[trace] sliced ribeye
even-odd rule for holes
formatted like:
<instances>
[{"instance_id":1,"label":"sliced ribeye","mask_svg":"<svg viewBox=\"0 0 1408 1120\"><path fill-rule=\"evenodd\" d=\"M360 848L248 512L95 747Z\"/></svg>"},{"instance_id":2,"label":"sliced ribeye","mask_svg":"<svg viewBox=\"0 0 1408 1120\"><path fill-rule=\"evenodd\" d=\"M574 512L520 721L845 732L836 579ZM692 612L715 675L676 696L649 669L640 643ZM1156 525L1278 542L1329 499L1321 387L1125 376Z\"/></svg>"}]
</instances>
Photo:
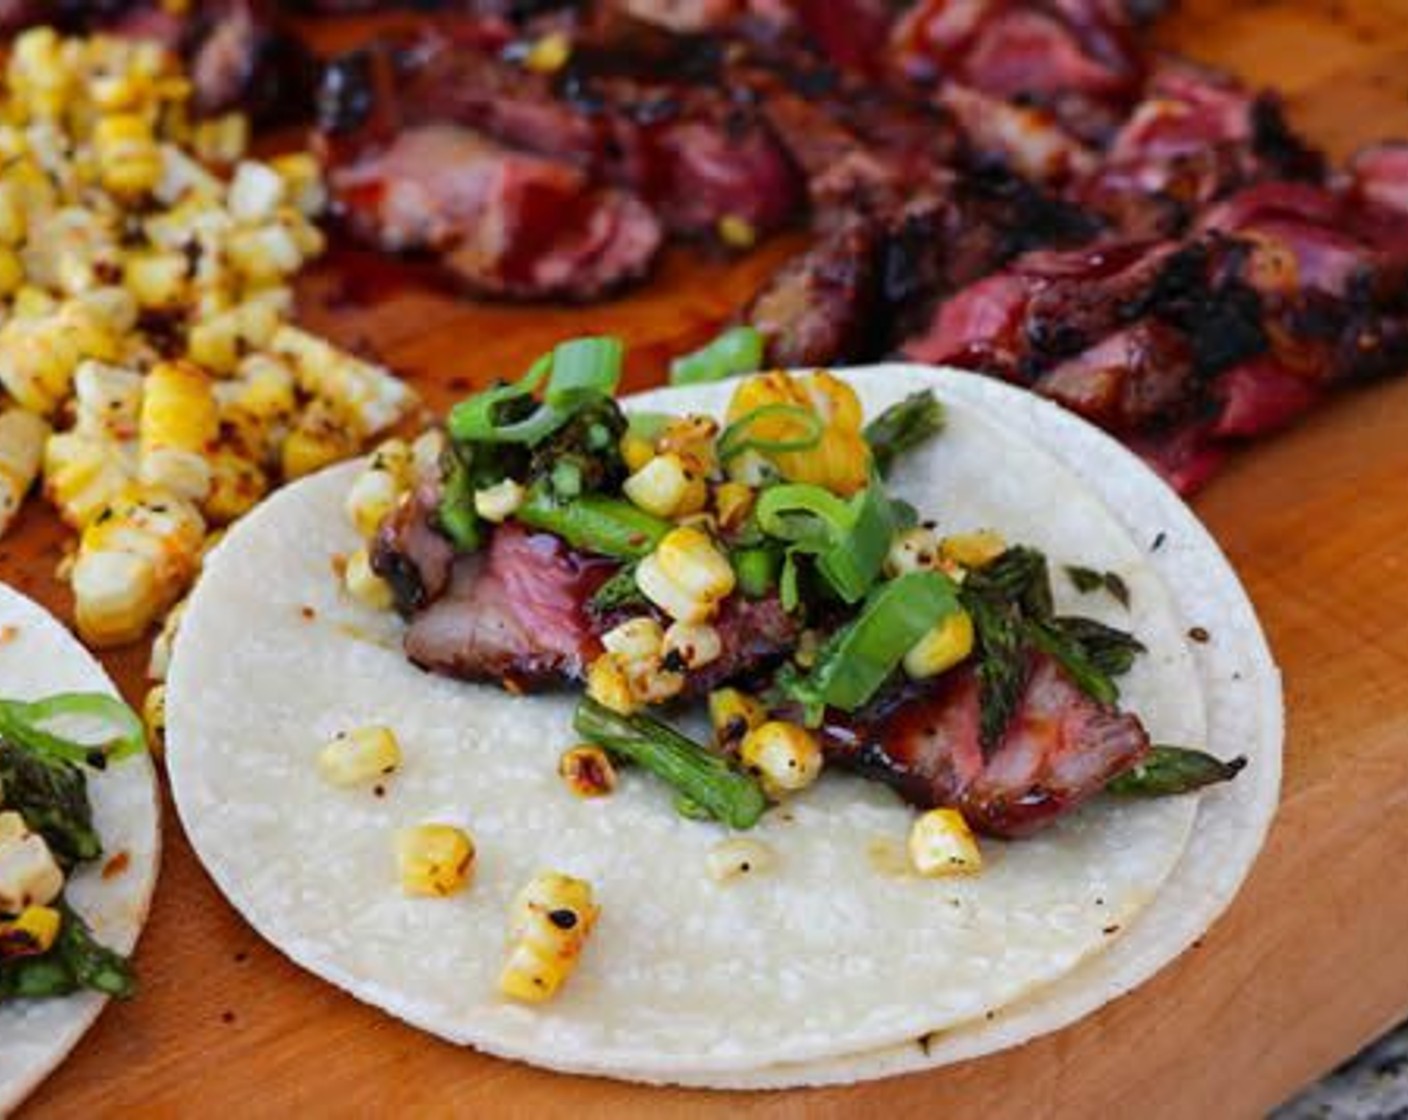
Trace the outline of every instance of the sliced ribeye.
<instances>
[{"instance_id":1,"label":"sliced ribeye","mask_svg":"<svg viewBox=\"0 0 1408 1120\"><path fill-rule=\"evenodd\" d=\"M985 752L980 733L980 686L973 668L961 668L922 687L912 685L852 719L830 720L822 728L828 760L891 784L908 801L923 808L957 807L974 829L997 837L1017 837L1031 834L1100 791L1113 778L1136 765L1150 750L1149 738L1136 717L1103 706L1085 695L1053 659L1039 653L1031 657L1020 701L1000 740Z\"/></svg>"}]
</instances>

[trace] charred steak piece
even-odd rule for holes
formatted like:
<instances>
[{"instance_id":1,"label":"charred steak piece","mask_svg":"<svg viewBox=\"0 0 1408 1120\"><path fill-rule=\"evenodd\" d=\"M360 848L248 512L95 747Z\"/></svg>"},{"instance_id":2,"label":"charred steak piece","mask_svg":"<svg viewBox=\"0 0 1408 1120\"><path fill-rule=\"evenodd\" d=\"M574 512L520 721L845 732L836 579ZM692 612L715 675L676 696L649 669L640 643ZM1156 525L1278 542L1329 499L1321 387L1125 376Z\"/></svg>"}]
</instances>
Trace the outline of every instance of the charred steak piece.
<instances>
[{"instance_id":1,"label":"charred steak piece","mask_svg":"<svg viewBox=\"0 0 1408 1120\"><path fill-rule=\"evenodd\" d=\"M980 688L973 668L954 671L921 688L911 688L852 720L830 722L822 728L828 760L891 784L908 801L922 808L955 807L979 832L998 837L1029 836L1101 791L1110 780L1139 763L1151 746L1138 718L1101 705L1082 692L1055 660L1041 653L1032 656L1020 701L999 742L985 753L980 736Z\"/></svg>"},{"instance_id":2,"label":"charred steak piece","mask_svg":"<svg viewBox=\"0 0 1408 1120\"><path fill-rule=\"evenodd\" d=\"M370 558L372 569L391 586L397 610L404 616L411 615L439 597L448 585L454 558L453 545L436 527L435 518L441 495L440 485L435 482L422 484L383 521L372 544Z\"/></svg>"},{"instance_id":3,"label":"charred steak piece","mask_svg":"<svg viewBox=\"0 0 1408 1120\"><path fill-rule=\"evenodd\" d=\"M332 168L330 183L342 214L358 234L385 250L438 252L447 270L469 289L495 296L594 299L638 279L646 272L663 238L654 214L638 199L618 189L597 187L573 165L511 150L467 129L440 124L403 131L384 148L369 150L352 163Z\"/></svg>"}]
</instances>

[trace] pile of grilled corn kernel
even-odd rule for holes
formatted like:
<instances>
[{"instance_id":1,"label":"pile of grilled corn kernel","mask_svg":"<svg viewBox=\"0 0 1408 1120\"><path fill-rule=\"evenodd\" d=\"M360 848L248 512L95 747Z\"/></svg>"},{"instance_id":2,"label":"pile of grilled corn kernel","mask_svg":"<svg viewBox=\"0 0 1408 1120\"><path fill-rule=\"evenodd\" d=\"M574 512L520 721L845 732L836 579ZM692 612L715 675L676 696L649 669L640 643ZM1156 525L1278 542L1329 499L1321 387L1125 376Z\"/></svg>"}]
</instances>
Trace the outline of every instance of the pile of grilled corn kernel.
<instances>
[{"instance_id":1,"label":"pile of grilled corn kernel","mask_svg":"<svg viewBox=\"0 0 1408 1120\"><path fill-rule=\"evenodd\" d=\"M211 531L243 515L275 485L349 456L401 418L412 402L410 390L390 373L292 325L294 277L325 245L313 221L326 203L320 168L311 155L299 152L260 162L246 157L249 121L237 114L196 122L188 113L191 85L177 58L153 44L105 37L67 38L41 27L15 40L0 89L0 534L8 527L27 492L42 475L43 493L81 539L65 570L72 584L78 632L89 645L103 647L137 640L180 599L196 574Z\"/></svg>"}]
</instances>

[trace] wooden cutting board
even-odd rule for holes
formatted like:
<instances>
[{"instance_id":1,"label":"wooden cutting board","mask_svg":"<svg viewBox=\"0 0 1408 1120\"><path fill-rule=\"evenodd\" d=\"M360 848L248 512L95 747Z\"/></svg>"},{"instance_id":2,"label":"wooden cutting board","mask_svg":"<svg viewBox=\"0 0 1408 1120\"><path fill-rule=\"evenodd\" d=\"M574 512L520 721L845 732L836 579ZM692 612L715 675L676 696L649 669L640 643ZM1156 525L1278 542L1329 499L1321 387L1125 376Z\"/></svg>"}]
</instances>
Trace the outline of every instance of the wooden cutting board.
<instances>
[{"instance_id":1,"label":"wooden cutting board","mask_svg":"<svg viewBox=\"0 0 1408 1120\"><path fill-rule=\"evenodd\" d=\"M1266 851L1229 914L1189 954L1142 988L1073 1028L1011 1052L935 1072L844 1089L743 1096L660 1090L548 1074L449 1046L406 1027L297 969L261 940L222 899L195 860L173 813L168 814L166 860L152 918L136 958L144 988L135 1003L110 1008L70 1061L31 1099L25 1114L34 1117L358 1114L532 1116L571 1111L578 1119L659 1116L831 1117L884 1111L887 1116L1039 1116L1240 1117L1260 1114L1408 1013L1408 877L1399 861L1408 853L1408 378L1352 392L1287 436L1245 455L1194 503L1249 585L1286 675L1289 727L1284 801ZM460 303L399 281L368 301L369 278L314 277L306 290L307 317L346 343L367 343L411 377L435 405L492 375L514 372L559 337L590 331L619 332L637 348L637 381L664 351L704 338L790 247L779 243L732 267L677 254L646 290L609 306L574 310L520 309ZM1375 137L1408 136L1408 0L1302 0L1237 4L1192 0L1160 32L1165 43L1284 90L1297 121L1338 156ZM0 576L67 616L68 596L51 576L64 536L36 505L0 545ZM141 698L145 650L125 650L104 658L134 703Z\"/></svg>"}]
</instances>

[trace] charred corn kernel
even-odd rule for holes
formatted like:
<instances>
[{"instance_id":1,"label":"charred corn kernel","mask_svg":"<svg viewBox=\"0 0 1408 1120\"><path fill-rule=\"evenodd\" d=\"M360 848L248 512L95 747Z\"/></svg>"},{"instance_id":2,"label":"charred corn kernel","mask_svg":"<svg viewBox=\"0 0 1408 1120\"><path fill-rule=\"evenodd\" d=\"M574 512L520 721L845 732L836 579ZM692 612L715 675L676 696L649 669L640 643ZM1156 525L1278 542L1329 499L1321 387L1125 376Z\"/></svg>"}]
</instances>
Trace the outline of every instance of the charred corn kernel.
<instances>
[{"instance_id":1,"label":"charred corn kernel","mask_svg":"<svg viewBox=\"0 0 1408 1120\"><path fill-rule=\"evenodd\" d=\"M464 829L447 824L424 824L398 831L395 844L400 881L404 893L411 896L446 897L459 891L467 885L473 872L476 853L472 838Z\"/></svg>"},{"instance_id":2,"label":"charred corn kernel","mask_svg":"<svg viewBox=\"0 0 1408 1120\"><path fill-rule=\"evenodd\" d=\"M663 664L668 668L678 670L683 669L694 670L705 666L717 660L723 653L721 637L715 628L707 624L680 622L676 621L665 631L662 652Z\"/></svg>"},{"instance_id":3,"label":"charred corn kernel","mask_svg":"<svg viewBox=\"0 0 1408 1120\"><path fill-rule=\"evenodd\" d=\"M743 526L752 511L756 496L751 488L741 483L730 481L716 486L714 490L714 506L719 526L724 531L733 531Z\"/></svg>"},{"instance_id":4,"label":"charred corn kernel","mask_svg":"<svg viewBox=\"0 0 1408 1120\"><path fill-rule=\"evenodd\" d=\"M558 773L570 791L580 798L594 798L609 795L617 786L617 776L609 755L599 747L589 744L582 744L564 752L559 760Z\"/></svg>"},{"instance_id":5,"label":"charred corn kernel","mask_svg":"<svg viewBox=\"0 0 1408 1120\"><path fill-rule=\"evenodd\" d=\"M191 361L218 374L227 374L235 370L239 363L242 352L239 318L233 312L228 311L205 318L191 326L187 338L187 355Z\"/></svg>"},{"instance_id":6,"label":"charred corn kernel","mask_svg":"<svg viewBox=\"0 0 1408 1120\"><path fill-rule=\"evenodd\" d=\"M739 250L751 249L757 242L757 231L755 226L744 217L732 214L726 214L718 220L717 231L720 239L727 247Z\"/></svg>"},{"instance_id":7,"label":"charred corn kernel","mask_svg":"<svg viewBox=\"0 0 1408 1120\"><path fill-rule=\"evenodd\" d=\"M372 609L381 611L390 610L394 601L392 590L389 584L373 571L367 548L359 548L347 560L343 574L344 587L354 600Z\"/></svg>"},{"instance_id":8,"label":"charred corn kernel","mask_svg":"<svg viewBox=\"0 0 1408 1120\"><path fill-rule=\"evenodd\" d=\"M123 265L123 283L142 308L150 309L176 308L187 297L189 289L189 262L183 253L169 251L136 252L128 256Z\"/></svg>"},{"instance_id":9,"label":"charred corn kernel","mask_svg":"<svg viewBox=\"0 0 1408 1120\"><path fill-rule=\"evenodd\" d=\"M32 317L13 317L0 328L0 385L23 407L46 416L52 414L68 395L74 371L84 354L78 337L64 329L58 312Z\"/></svg>"},{"instance_id":10,"label":"charred corn kernel","mask_svg":"<svg viewBox=\"0 0 1408 1120\"><path fill-rule=\"evenodd\" d=\"M27 226L27 204L22 184L12 177L0 178L0 244L12 249L20 245L26 236Z\"/></svg>"},{"instance_id":11,"label":"charred corn kernel","mask_svg":"<svg viewBox=\"0 0 1408 1120\"><path fill-rule=\"evenodd\" d=\"M511 517L523 503L526 491L522 485L511 479L505 479L495 485L476 491L474 498L475 510L481 518L492 523L499 523Z\"/></svg>"},{"instance_id":12,"label":"charred corn kernel","mask_svg":"<svg viewBox=\"0 0 1408 1120\"><path fill-rule=\"evenodd\" d=\"M122 113L99 118L94 131L93 142L103 187L119 196L140 195L154 190L162 174L162 160L149 121L138 113Z\"/></svg>"},{"instance_id":13,"label":"charred corn kernel","mask_svg":"<svg viewBox=\"0 0 1408 1120\"><path fill-rule=\"evenodd\" d=\"M245 160L239 163L231 180L228 191L228 208L236 220L246 222L263 222L272 218L284 200L286 186L284 178L273 168L261 162Z\"/></svg>"},{"instance_id":14,"label":"charred corn kernel","mask_svg":"<svg viewBox=\"0 0 1408 1120\"><path fill-rule=\"evenodd\" d=\"M46 906L31 905L27 907L9 922L0 922L0 959L39 955L47 952L54 944L61 928L62 920L59 910Z\"/></svg>"},{"instance_id":15,"label":"charred corn kernel","mask_svg":"<svg viewBox=\"0 0 1408 1120\"><path fill-rule=\"evenodd\" d=\"M230 446L217 447L208 457L209 475L209 488L202 507L208 520L213 524L225 525L241 517L261 501L269 490L269 480L262 467L245 453Z\"/></svg>"},{"instance_id":16,"label":"charred corn kernel","mask_svg":"<svg viewBox=\"0 0 1408 1120\"><path fill-rule=\"evenodd\" d=\"M657 661L661 655L664 638L664 631L659 622L652 617L642 616L622 622L603 635L602 644L606 650L627 663L645 663Z\"/></svg>"},{"instance_id":17,"label":"charred corn kernel","mask_svg":"<svg viewBox=\"0 0 1408 1120\"><path fill-rule=\"evenodd\" d=\"M979 569L996 560L1007 548L1006 541L997 533L987 529L945 537L941 543L941 554L944 559L970 569Z\"/></svg>"},{"instance_id":18,"label":"charred corn kernel","mask_svg":"<svg viewBox=\"0 0 1408 1120\"><path fill-rule=\"evenodd\" d=\"M4 535L26 495L35 481L42 461L44 444L49 431L47 423L40 417L23 409L11 408L0 412L0 536Z\"/></svg>"},{"instance_id":19,"label":"charred corn kernel","mask_svg":"<svg viewBox=\"0 0 1408 1120\"><path fill-rule=\"evenodd\" d=\"M44 448L44 492L66 523L77 529L84 529L134 480L136 456L123 445L109 440L69 432L51 435Z\"/></svg>"},{"instance_id":20,"label":"charred corn kernel","mask_svg":"<svg viewBox=\"0 0 1408 1120\"><path fill-rule=\"evenodd\" d=\"M574 970L599 913L590 884L558 872L548 871L537 874L511 904L509 920L510 951L498 985L502 993L525 1002L543 1002L553 997Z\"/></svg>"},{"instance_id":21,"label":"charred corn kernel","mask_svg":"<svg viewBox=\"0 0 1408 1120\"><path fill-rule=\"evenodd\" d=\"M718 843L706 855L706 866L709 877L715 882L727 883L764 872L772 868L776 861L776 852L772 847L761 841L739 838L735 838Z\"/></svg>"},{"instance_id":22,"label":"charred corn kernel","mask_svg":"<svg viewBox=\"0 0 1408 1120\"><path fill-rule=\"evenodd\" d=\"M169 668L175 640L188 601L183 599L169 611L153 643L148 663L147 674L149 681L165 681Z\"/></svg>"},{"instance_id":23,"label":"charred corn kernel","mask_svg":"<svg viewBox=\"0 0 1408 1120\"><path fill-rule=\"evenodd\" d=\"M646 466L655 456L655 447L651 441L638 434L629 431L620 439L619 450L628 470L635 472Z\"/></svg>"},{"instance_id":24,"label":"charred corn kernel","mask_svg":"<svg viewBox=\"0 0 1408 1120\"><path fill-rule=\"evenodd\" d=\"M715 745L720 749L729 753L737 752L749 732L762 725L767 719L766 709L758 700L734 688L724 688L711 692L708 699L708 707Z\"/></svg>"},{"instance_id":25,"label":"charred corn kernel","mask_svg":"<svg viewBox=\"0 0 1408 1120\"><path fill-rule=\"evenodd\" d=\"M913 679L922 679L943 673L966 659L972 651L974 642L974 630L971 618L966 612L960 610L948 616L917 642L904 656L903 665L906 674Z\"/></svg>"},{"instance_id":26,"label":"charred corn kernel","mask_svg":"<svg viewBox=\"0 0 1408 1120\"><path fill-rule=\"evenodd\" d=\"M823 762L821 748L812 734L799 725L771 719L746 734L740 749L740 759L745 767L757 775L769 796L776 799L805 788L813 783L820 774Z\"/></svg>"},{"instance_id":27,"label":"charred corn kernel","mask_svg":"<svg viewBox=\"0 0 1408 1120\"><path fill-rule=\"evenodd\" d=\"M403 440L395 439L383 442L371 454L349 490L344 507L351 524L363 538L371 539L385 519L395 508L401 497L411 487L413 465L411 449Z\"/></svg>"},{"instance_id":28,"label":"charred corn kernel","mask_svg":"<svg viewBox=\"0 0 1408 1120\"><path fill-rule=\"evenodd\" d=\"M225 244L227 259L249 284L256 285L275 283L295 273L303 263L303 254L290 231L281 225L271 224L232 233Z\"/></svg>"},{"instance_id":29,"label":"charred corn kernel","mask_svg":"<svg viewBox=\"0 0 1408 1120\"><path fill-rule=\"evenodd\" d=\"M12 248L0 246L0 297L10 297L23 286L25 278L25 270L20 258Z\"/></svg>"},{"instance_id":30,"label":"charred corn kernel","mask_svg":"<svg viewBox=\"0 0 1408 1120\"><path fill-rule=\"evenodd\" d=\"M271 352L288 360L303 391L333 404L344 417L360 426L362 434L375 434L394 424L413 400L408 386L380 368L339 351L326 341L294 327L286 325L279 328L270 342Z\"/></svg>"},{"instance_id":31,"label":"charred corn kernel","mask_svg":"<svg viewBox=\"0 0 1408 1120\"><path fill-rule=\"evenodd\" d=\"M699 622L711 617L720 602L734 590L736 581L732 566L707 533L693 527L679 527L666 534L654 552L641 561L637 569L637 583L644 594L678 621Z\"/></svg>"},{"instance_id":32,"label":"charred corn kernel","mask_svg":"<svg viewBox=\"0 0 1408 1120\"><path fill-rule=\"evenodd\" d=\"M249 140L249 121L243 114L229 113L224 115L203 120L196 124L191 137L194 152L203 162L219 165L233 165L243 158L248 148Z\"/></svg>"},{"instance_id":33,"label":"charred corn kernel","mask_svg":"<svg viewBox=\"0 0 1408 1120\"><path fill-rule=\"evenodd\" d=\"M863 417L858 398L850 386L822 370L801 378L777 371L741 381L729 405L727 416L730 425L763 407L783 405L811 412L823 426L816 446L795 452L770 453L766 456L788 480L819 485L846 496L865 487L870 475L870 453L861 431ZM764 440L798 439L810 434L810 427L798 417L784 413L762 418L749 425L750 436Z\"/></svg>"},{"instance_id":34,"label":"charred corn kernel","mask_svg":"<svg viewBox=\"0 0 1408 1120\"><path fill-rule=\"evenodd\" d=\"M908 839L908 853L911 866L922 877L940 877L978 873L982 866L982 858L974 835L960 812L950 808L928 810L914 821Z\"/></svg>"},{"instance_id":35,"label":"charred corn kernel","mask_svg":"<svg viewBox=\"0 0 1408 1120\"><path fill-rule=\"evenodd\" d=\"M18 914L31 905L46 905L58 896L64 886L64 876L47 843L40 833L30 830L18 812L0 812L0 913Z\"/></svg>"},{"instance_id":36,"label":"charred corn kernel","mask_svg":"<svg viewBox=\"0 0 1408 1120\"><path fill-rule=\"evenodd\" d=\"M672 518L695 513L702 509L707 499L707 489L702 475L691 471L679 455L671 453L656 456L627 478L623 486L623 493L638 507L658 517Z\"/></svg>"},{"instance_id":37,"label":"charred corn kernel","mask_svg":"<svg viewBox=\"0 0 1408 1120\"><path fill-rule=\"evenodd\" d=\"M285 478L291 480L306 475L350 456L356 452L359 441L358 434L350 430L334 410L322 401L314 400L298 415L281 449L282 472Z\"/></svg>"},{"instance_id":38,"label":"charred corn kernel","mask_svg":"<svg viewBox=\"0 0 1408 1120\"><path fill-rule=\"evenodd\" d=\"M318 216L326 207L327 195L321 168L316 158L310 153L300 152L278 156L271 160L269 166L282 178L284 185L284 197L302 214L310 218Z\"/></svg>"},{"instance_id":39,"label":"charred corn kernel","mask_svg":"<svg viewBox=\"0 0 1408 1120\"><path fill-rule=\"evenodd\" d=\"M146 484L164 487L184 498L200 501L210 492L211 466L208 458L219 433L218 407L209 380L200 369L188 363L164 362L154 367L145 380L140 419L140 477Z\"/></svg>"},{"instance_id":40,"label":"charred corn kernel","mask_svg":"<svg viewBox=\"0 0 1408 1120\"><path fill-rule=\"evenodd\" d=\"M719 425L713 417L697 414L692 414L669 422L657 439L656 449L659 454L677 454L691 472L703 476L713 475L718 469L716 442L719 432Z\"/></svg>"},{"instance_id":41,"label":"charred corn kernel","mask_svg":"<svg viewBox=\"0 0 1408 1120\"><path fill-rule=\"evenodd\" d=\"M164 750L166 718L166 685L158 684L149 689L144 699L142 711L143 721L146 730L151 751L159 758Z\"/></svg>"},{"instance_id":42,"label":"charred corn kernel","mask_svg":"<svg viewBox=\"0 0 1408 1120\"><path fill-rule=\"evenodd\" d=\"M185 592L198 566L205 525L197 509L172 492L132 484L84 529L72 574L76 619L80 636L91 645L102 647L121 644L141 638L156 617Z\"/></svg>"},{"instance_id":43,"label":"charred corn kernel","mask_svg":"<svg viewBox=\"0 0 1408 1120\"><path fill-rule=\"evenodd\" d=\"M528 69L541 74L555 73L563 68L570 59L572 52L572 44L570 38L562 31L553 31L542 36L533 42L524 56L523 65Z\"/></svg>"},{"instance_id":44,"label":"charred corn kernel","mask_svg":"<svg viewBox=\"0 0 1408 1120\"><path fill-rule=\"evenodd\" d=\"M331 784L342 787L364 784L389 776L401 766L402 756L398 740L391 728L379 725L368 725L337 734L322 747L317 757L318 770L322 777Z\"/></svg>"},{"instance_id":45,"label":"charred corn kernel","mask_svg":"<svg viewBox=\"0 0 1408 1120\"><path fill-rule=\"evenodd\" d=\"M586 686L587 695L612 711L627 715L634 713L638 709L639 704L634 693L625 667L616 655L608 652L597 657L589 667Z\"/></svg>"},{"instance_id":46,"label":"charred corn kernel","mask_svg":"<svg viewBox=\"0 0 1408 1120\"><path fill-rule=\"evenodd\" d=\"M892 542L884 564L885 574L894 577L916 571L935 569L941 558L940 540L932 529L917 526L896 535Z\"/></svg>"},{"instance_id":47,"label":"charred corn kernel","mask_svg":"<svg viewBox=\"0 0 1408 1120\"><path fill-rule=\"evenodd\" d=\"M13 43L7 75L10 88L26 117L57 118L64 112L74 92L74 74L63 58L63 42L51 27L37 27L21 33Z\"/></svg>"},{"instance_id":48,"label":"charred corn kernel","mask_svg":"<svg viewBox=\"0 0 1408 1120\"><path fill-rule=\"evenodd\" d=\"M74 379L75 420L72 431L84 436L121 442L137 437L143 392L143 375L131 370L92 360L84 360L77 368Z\"/></svg>"},{"instance_id":49,"label":"charred corn kernel","mask_svg":"<svg viewBox=\"0 0 1408 1120\"><path fill-rule=\"evenodd\" d=\"M673 668L660 661L654 661L649 663L635 663L624 666L632 695L637 703L647 705L665 703L677 697L682 693L687 682L683 672Z\"/></svg>"}]
</instances>

